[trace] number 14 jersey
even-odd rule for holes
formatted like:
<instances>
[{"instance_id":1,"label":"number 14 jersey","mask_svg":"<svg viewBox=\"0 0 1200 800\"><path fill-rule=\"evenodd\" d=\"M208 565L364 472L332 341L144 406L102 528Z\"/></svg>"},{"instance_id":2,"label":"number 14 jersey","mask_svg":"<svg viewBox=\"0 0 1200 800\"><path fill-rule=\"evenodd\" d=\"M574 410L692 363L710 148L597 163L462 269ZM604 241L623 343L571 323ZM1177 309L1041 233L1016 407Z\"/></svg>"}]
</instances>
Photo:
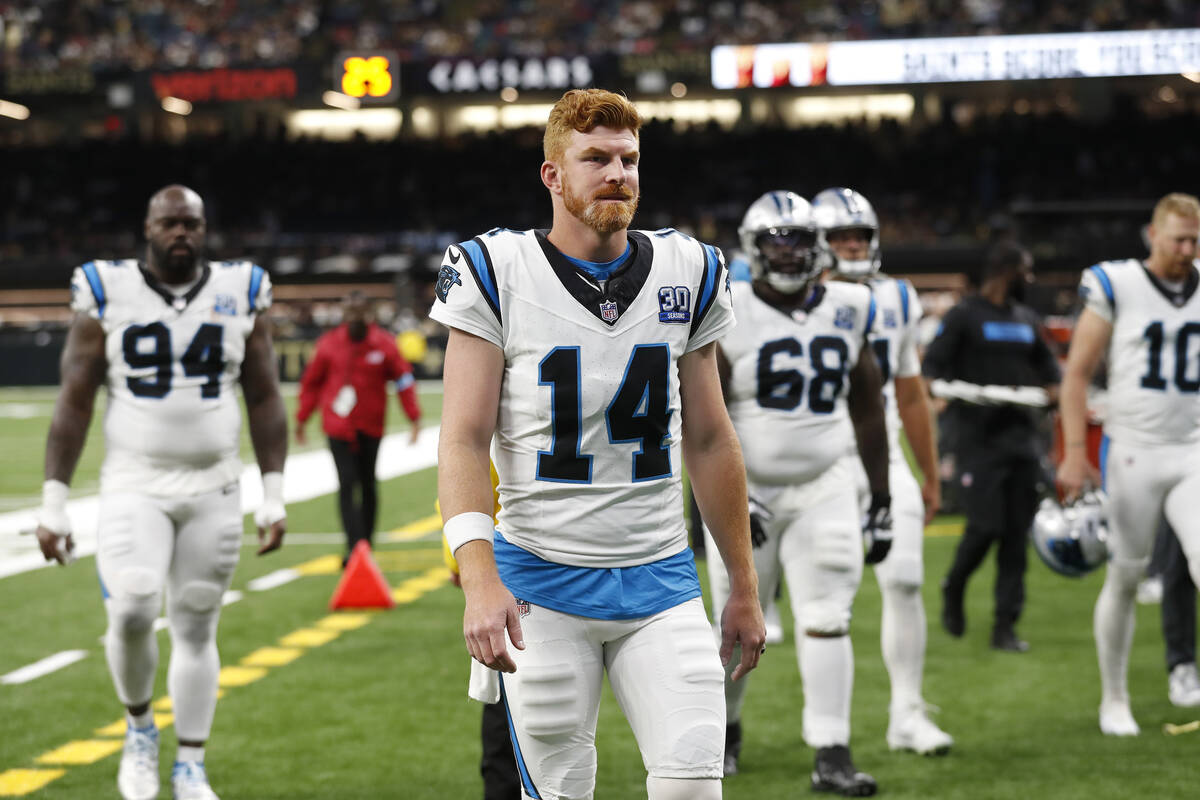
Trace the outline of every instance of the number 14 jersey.
<instances>
[{"instance_id":1,"label":"number 14 jersey","mask_svg":"<svg viewBox=\"0 0 1200 800\"><path fill-rule=\"evenodd\" d=\"M246 262L208 262L201 267L199 280L180 296L161 284L135 260L89 262L75 270L72 280L72 309L98 320L105 333L107 407L104 424L106 450L101 472L101 491L130 491L161 496L192 495L212 491L236 481L240 477L239 440L241 421L236 388L248 338L258 317L271 303L271 283L264 269Z\"/></svg>"},{"instance_id":2,"label":"number 14 jersey","mask_svg":"<svg viewBox=\"0 0 1200 800\"><path fill-rule=\"evenodd\" d=\"M492 454L499 477L498 528L506 540L549 562L579 567L625 567L647 564L678 554L687 547L681 488L681 409L678 368L679 357L719 338L733 323L724 262L719 250L672 230L629 232L628 259L603 283L582 272L549 242L544 231L496 230L448 248L440 270L431 318L485 339L503 350L505 366Z\"/></svg>"}]
</instances>

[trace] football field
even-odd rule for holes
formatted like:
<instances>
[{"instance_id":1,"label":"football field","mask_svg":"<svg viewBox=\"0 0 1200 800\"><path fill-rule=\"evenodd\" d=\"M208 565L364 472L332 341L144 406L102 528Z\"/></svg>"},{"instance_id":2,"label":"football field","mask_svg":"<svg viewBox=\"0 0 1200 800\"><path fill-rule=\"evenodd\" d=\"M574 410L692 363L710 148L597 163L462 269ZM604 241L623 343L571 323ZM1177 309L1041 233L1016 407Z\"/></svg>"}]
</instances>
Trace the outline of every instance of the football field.
<instances>
[{"instance_id":1,"label":"football field","mask_svg":"<svg viewBox=\"0 0 1200 800\"><path fill-rule=\"evenodd\" d=\"M383 483L376 556L398 603L386 612L331 614L326 608L340 573L341 534L333 496L289 504L289 536L281 552L255 557L251 524L219 628L223 691L206 757L210 782L224 800L280 798L434 800L482 797L478 771L480 706L466 698L469 663L461 637L462 593L446 580L435 509L436 469L425 468ZM875 775L886 798L1168 798L1193 796L1200 731L1166 736L1163 726L1200 719L1200 709L1176 709L1168 703L1158 606L1138 606L1138 627L1129 671L1134 710L1143 732L1135 739L1104 738L1098 731L1099 682L1090 619L1102 576L1073 580L1054 575L1030 553L1026 616L1018 628L1033 648L1023 656L989 650L992 559L969 588L967 637L955 641L940 629L937 583L952 556L961 521L947 516L934 522L927 539L925 599L930 618L925 697L941 709L933 718L957 740L951 755L936 759L887 751L888 685L879 647L879 590L869 573L856 602L853 632L856 661L852 747L858 767ZM105 624L93 557L84 557L68 568L45 568L0 578L0 797L116 798L115 777L123 727L99 640ZM802 692L786 607L787 642L768 648L746 701L742 773L725 782L725 798L743 800L806 797L813 754L800 739ZM0 390L0 513L37 505L53 390ZM610 692L606 692L600 716L598 799L645 798L644 773L637 747ZM160 762L166 798L175 744L164 680L170 641L159 631L160 665L155 697L165 741ZM94 493L102 447L97 414L71 497ZM428 427L436 426L441 396L429 388L421 397ZM310 450L324 445L316 419L309 421ZM393 405L390 429L403 433L407 425Z\"/></svg>"}]
</instances>

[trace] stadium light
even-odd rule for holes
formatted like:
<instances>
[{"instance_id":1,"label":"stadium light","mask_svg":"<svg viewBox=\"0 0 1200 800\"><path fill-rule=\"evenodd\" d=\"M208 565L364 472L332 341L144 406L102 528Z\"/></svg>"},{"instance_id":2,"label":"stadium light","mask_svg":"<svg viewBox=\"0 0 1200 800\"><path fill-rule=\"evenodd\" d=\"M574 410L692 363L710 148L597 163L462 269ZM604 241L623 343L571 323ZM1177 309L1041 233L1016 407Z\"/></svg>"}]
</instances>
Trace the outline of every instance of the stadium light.
<instances>
[{"instance_id":1,"label":"stadium light","mask_svg":"<svg viewBox=\"0 0 1200 800\"><path fill-rule=\"evenodd\" d=\"M519 93L517 89L511 86L505 86L500 92L500 96L501 100L507 103L515 102L519 97Z\"/></svg>"},{"instance_id":2,"label":"stadium light","mask_svg":"<svg viewBox=\"0 0 1200 800\"><path fill-rule=\"evenodd\" d=\"M8 117L17 120L25 120L29 118L30 114L29 108L18 103L4 100L0 100L0 116Z\"/></svg>"},{"instance_id":3,"label":"stadium light","mask_svg":"<svg viewBox=\"0 0 1200 800\"><path fill-rule=\"evenodd\" d=\"M683 82L674 82L670 88L670 94L675 98L680 99L686 96L688 92L688 87Z\"/></svg>"},{"instance_id":4,"label":"stadium light","mask_svg":"<svg viewBox=\"0 0 1200 800\"><path fill-rule=\"evenodd\" d=\"M363 103L357 98L338 91L328 90L323 93L322 98L323 102L327 105L336 108L351 111L358 110Z\"/></svg>"},{"instance_id":5,"label":"stadium light","mask_svg":"<svg viewBox=\"0 0 1200 800\"><path fill-rule=\"evenodd\" d=\"M167 112L184 116L191 114L194 106L189 101L173 96L167 96L161 99L161 107Z\"/></svg>"}]
</instances>

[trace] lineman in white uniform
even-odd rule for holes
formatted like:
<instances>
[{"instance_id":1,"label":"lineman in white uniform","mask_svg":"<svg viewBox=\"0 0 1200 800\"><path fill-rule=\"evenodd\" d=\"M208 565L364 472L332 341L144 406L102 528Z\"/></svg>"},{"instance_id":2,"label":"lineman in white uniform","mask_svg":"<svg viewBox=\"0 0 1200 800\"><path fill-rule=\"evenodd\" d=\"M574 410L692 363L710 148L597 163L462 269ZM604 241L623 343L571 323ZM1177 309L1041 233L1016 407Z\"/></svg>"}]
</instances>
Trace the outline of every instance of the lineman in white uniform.
<instances>
[{"instance_id":1,"label":"lineman in white uniform","mask_svg":"<svg viewBox=\"0 0 1200 800\"><path fill-rule=\"evenodd\" d=\"M739 231L754 280L733 283L733 304L739 325L721 339L719 353L725 397L745 455L761 602L765 607L781 575L787 579L796 625L796 645L804 688L803 736L816 751L812 788L853 797L875 794L875 779L855 769L849 750L850 710L854 668L849 632L853 600L861 579L864 561L862 536L868 537L870 563L884 559L890 546L887 440L879 368L866 340L877 310L869 288L844 282L820 283L822 264L810 204L796 193L773 190L749 206ZM737 771L745 681L727 683L727 771ZM872 492L865 532L855 493L854 473L841 457L858 440ZM730 592L726 572L712 551L708 552L714 615L719 615Z\"/></svg>"},{"instance_id":2,"label":"lineman in white uniform","mask_svg":"<svg viewBox=\"0 0 1200 800\"><path fill-rule=\"evenodd\" d=\"M597 89L566 92L550 113L541 176L553 199L553 226L549 232L498 229L448 248L438 279L432 317L449 326L439 458L439 496L447 540L459 564L465 597L464 634L473 658L501 675L500 694L511 718L515 754L526 798L585 800L593 796L596 766L595 731L603 676L607 673L642 751L649 800L715 800L720 799L723 731L722 663L742 644L738 675L755 667L765 639L753 568L741 453L720 394L714 341L733 326L725 266L718 250L672 230L628 231L638 197L638 112L625 97ZM708 624L682 514L681 455L723 556L734 566L734 593L724 618L724 640L719 651ZM489 451L496 465L501 510L493 527Z\"/></svg>"},{"instance_id":3,"label":"lineman in white uniform","mask_svg":"<svg viewBox=\"0 0 1200 800\"><path fill-rule=\"evenodd\" d=\"M856 191L842 187L823 190L812 199L822 250L834 265L836 278L868 284L876 301L877 315L870 342L882 369L887 420L894 541L888 558L874 567L882 598L881 647L891 683L890 721L887 733L888 747L926 754L947 754L954 740L929 719L921 690L927 633L926 618L922 597L924 528L941 506L936 447L927 392L924 385L917 347L922 310L916 292L909 282L880 274L879 222L870 201ZM870 500L870 489L856 448L846 455L847 466L856 473L860 506L866 511ZM901 423L925 479L918 487L900 444Z\"/></svg>"},{"instance_id":4,"label":"lineman in white uniform","mask_svg":"<svg viewBox=\"0 0 1200 800\"><path fill-rule=\"evenodd\" d=\"M1098 720L1103 734L1133 736L1140 730L1131 712L1127 683L1128 660L1134 627L1135 594L1152 549L1154 537L1164 514L1178 535L1194 581L1200 584L1200 513L1195 498L1200 495L1200 355L1200 270L1194 260L1200 231L1200 204L1194 196L1170 193L1156 204L1148 231L1150 254L1144 262L1133 259L1097 264L1084 272L1079 289L1085 306L1074 329L1061 392L1061 408L1065 455L1057 477L1068 500L1096 478L1086 459L1086 390L1101 359L1108 358L1108 403L1101 454L1102 481L1110 500L1111 557L1093 621L1103 688Z\"/></svg>"},{"instance_id":5,"label":"lineman in white uniform","mask_svg":"<svg viewBox=\"0 0 1200 800\"><path fill-rule=\"evenodd\" d=\"M215 800L204 770L204 748L215 710L219 664L215 633L222 601L239 557L242 535L237 384L242 386L252 438L263 478L265 501L256 516L263 553L279 548L285 529L281 474L286 454L286 421L268 324L262 313L271 303L270 279L260 267L244 262L202 262L205 222L202 198L184 186L168 186L151 197L145 223L147 261L92 261L76 270L72 282L72 307L76 313L62 358L62 385L47 441L44 496L37 534L45 556L66 563L72 547L65 507L68 485L83 447L97 389L103 384L109 397L104 422L106 452L101 471L97 563L108 617L105 650L118 697L128 710L128 728L117 787L126 800L146 800L158 796L158 734L150 708L158 658L154 624L165 599L172 646L167 679L179 745L172 781L176 799Z\"/></svg>"}]
</instances>

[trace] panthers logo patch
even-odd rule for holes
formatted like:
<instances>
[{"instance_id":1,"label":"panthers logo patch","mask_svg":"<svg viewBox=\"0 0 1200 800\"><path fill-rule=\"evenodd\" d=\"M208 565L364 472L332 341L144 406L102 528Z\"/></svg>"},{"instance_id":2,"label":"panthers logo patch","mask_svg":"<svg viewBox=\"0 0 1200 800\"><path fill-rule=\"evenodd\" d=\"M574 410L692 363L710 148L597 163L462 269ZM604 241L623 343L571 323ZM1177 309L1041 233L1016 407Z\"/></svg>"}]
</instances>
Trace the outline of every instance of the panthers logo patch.
<instances>
[{"instance_id":1,"label":"panthers logo patch","mask_svg":"<svg viewBox=\"0 0 1200 800\"><path fill-rule=\"evenodd\" d=\"M461 276L460 272L448 264L442 264L439 271L435 287L435 292L438 299L444 303L447 302L447 296L452 287L456 285L462 286Z\"/></svg>"}]
</instances>

